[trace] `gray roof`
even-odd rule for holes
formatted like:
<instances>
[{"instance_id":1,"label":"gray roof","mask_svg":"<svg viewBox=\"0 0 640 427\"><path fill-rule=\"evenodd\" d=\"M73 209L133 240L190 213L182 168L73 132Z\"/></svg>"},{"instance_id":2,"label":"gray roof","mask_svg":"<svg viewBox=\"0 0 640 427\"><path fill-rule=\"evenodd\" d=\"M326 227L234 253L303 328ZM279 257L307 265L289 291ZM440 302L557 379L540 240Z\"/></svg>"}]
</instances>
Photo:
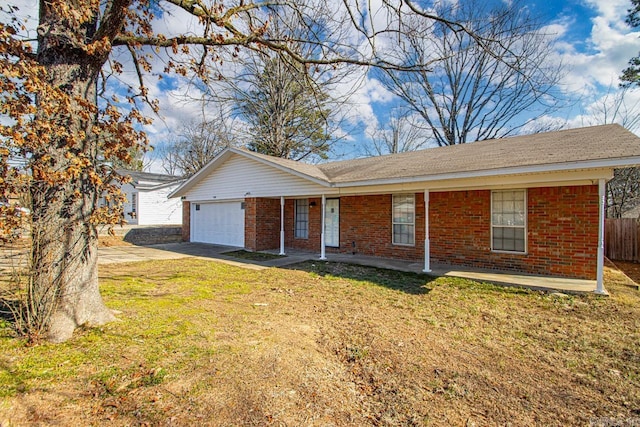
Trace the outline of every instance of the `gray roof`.
<instances>
[{"instance_id":1,"label":"gray roof","mask_svg":"<svg viewBox=\"0 0 640 427\"><path fill-rule=\"evenodd\" d=\"M178 176L163 174L145 172L125 169L117 169L118 174L125 176L130 176L132 180L131 184L136 188L147 189L156 187L183 180L183 178Z\"/></svg>"},{"instance_id":2,"label":"gray roof","mask_svg":"<svg viewBox=\"0 0 640 427\"><path fill-rule=\"evenodd\" d=\"M622 159L640 156L640 138L617 124L613 124L497 139L452 146L434 148L411 152L327 163L317 166L332 183L355 183L360 181L385 180L478 172L501 169L522 168L549 165L573 164L587 162Z\"/></svg>"},{"instance_id":3,"label":"gray roof","mask_svg":"<svg viewBox=\"0 0 640 427\"><path fill-rule=\"evenodd\" d=\"M597 168L614 168L640 165L640 138L617 124L613 124L512 137L382 156L332 162L316 165L265 155L239 148L228 148L174 191L169 197L176 197L184 194L232 154L242 155L314 181L324 186L341 187L438 180L467 177L563 171Z\"/></svg>"},{"instance_id":4,"label":"gray roof","mask_svg":"<svg viewBox=\"0 0 640 427\"><path fill-rule=\"evenodd\" d=\"M131 176L133 180L137 182L142 181L150 181L167 182L176 181L182 179L181 177L172 175L146 172L134 170L122 169L118 169L117 172L122 175L127 175Z\"/></svg>"}]
</instances>

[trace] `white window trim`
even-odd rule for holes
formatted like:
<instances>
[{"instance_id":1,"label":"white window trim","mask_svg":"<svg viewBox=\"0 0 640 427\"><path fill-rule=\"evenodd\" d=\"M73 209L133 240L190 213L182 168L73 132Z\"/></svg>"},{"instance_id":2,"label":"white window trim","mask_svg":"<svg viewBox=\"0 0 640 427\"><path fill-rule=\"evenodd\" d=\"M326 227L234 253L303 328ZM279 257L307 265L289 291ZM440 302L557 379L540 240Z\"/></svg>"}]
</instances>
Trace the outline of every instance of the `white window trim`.
<instances>
[{"instance_id":1,"label":"white window trim","mask_svg":"<svg viewBox=\"0 0 640 427\"><path fill-rule=\"evenodd\" d=\"M492 190L490 193L490 244L491 252L500 253L522 255L528 255L528 193L527 189L513 188L515 189ZM524 194L524 226L496 226L494 227L509 228L524 228L524 251L517 251L499 250L493 248L493 233L494 229L493 218L493 193L498 192L505 192L508 191L522 191Z\"/></svg>"},{"instance_id":2,"label":"white window trim","mask_svg":"<svg viewBox=\"0 0 640 427\"><path fill-rule=\"evenodd\" d=\"M310 214L309 199L294 199L294 239L307 240L309 239L309 220ZM298 201L306 201L307 209L306 233L306 237L297 237L298 227Z\"/></svg>"},{"instance_id":3,"label":"white window trim","mask_svg":"<svg viewBox=\"0 0 640 427\"><path fill-rule=\"evenodd\" d=\"M416 239L415 235L416 233L416 199L414 193L400 193L396 194L392 194L391 203L391 229L392 245L397 246L411 247L415 247L415 243ZM413 224L403 223L396 223L399 225L413 225L413 244L405 243L396 243L394 240L395 235L394 231L394 227L396 224L394 221L394 198L397 196L409 196L413 198Z\"/></svg>"}]
</instances>

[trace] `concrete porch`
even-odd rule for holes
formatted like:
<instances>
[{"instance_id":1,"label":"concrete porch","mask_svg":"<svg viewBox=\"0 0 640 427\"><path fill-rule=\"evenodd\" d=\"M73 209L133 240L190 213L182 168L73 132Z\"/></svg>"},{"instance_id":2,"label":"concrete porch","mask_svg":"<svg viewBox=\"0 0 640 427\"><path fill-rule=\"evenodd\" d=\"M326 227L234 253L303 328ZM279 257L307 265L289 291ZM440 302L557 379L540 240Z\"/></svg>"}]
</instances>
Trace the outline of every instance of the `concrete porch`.
<instances>
[{"instance_id":1,"label":"concrete porch","mask_svg":"<svg viewBox=\"0 0 640 427\"><path fill-rule=\"evenodd\" d=\"M557 291L567 293L596 293L596 280L589 280L519 274L506 271L474 268L441 264L431 264L431 273L424 273L436 277L447 276L464 278L473 280L493 283L506 286L515 286L550 292ZM326 262L341 262L417 273L421 273L424 266L423 262L408 261L360 255L326 253ZM288 248L286 252L286 257L272 260L263 264L275 267L288 265L307 260L319 260L319 254ZM264 251L264 252L278 254L279 250ZM604 295L608 295L606 291Z\"/></svg>"}]
</instances>

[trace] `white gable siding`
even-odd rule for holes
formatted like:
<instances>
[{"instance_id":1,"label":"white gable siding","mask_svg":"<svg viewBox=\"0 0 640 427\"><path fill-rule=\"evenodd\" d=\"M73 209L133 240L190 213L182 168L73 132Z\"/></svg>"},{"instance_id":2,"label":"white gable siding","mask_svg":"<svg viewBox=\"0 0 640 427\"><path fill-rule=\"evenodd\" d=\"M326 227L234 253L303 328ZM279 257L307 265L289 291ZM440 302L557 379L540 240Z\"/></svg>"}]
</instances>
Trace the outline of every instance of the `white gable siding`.
<instances>
[{"instance_id":1,"label":"white gable siding","mask_svg":"<svg viewBox=\"0 0 640 427\"><path fill-rule=\"evenodd\" d=\"M186 193L186 199L192 201L241 199L247 197L267 197L317 195L324 193L329 194L337 193L337 190L322 186L313 182L250 159L237 155L233 155L226 161Z\"/></svg>"},{"instance_id":2,"label":"white gable siding","mask_svg":"<svg viewBox=\"0 0 640 427\"><path fill-rule=\"evenodd\" d=\"M182 202L179 198L175 199L167 199L168 194L177 188L177 184L149 191L142 191L138 192L138 225L170 225L182 223Z\"/></svg>"}]
</instances>

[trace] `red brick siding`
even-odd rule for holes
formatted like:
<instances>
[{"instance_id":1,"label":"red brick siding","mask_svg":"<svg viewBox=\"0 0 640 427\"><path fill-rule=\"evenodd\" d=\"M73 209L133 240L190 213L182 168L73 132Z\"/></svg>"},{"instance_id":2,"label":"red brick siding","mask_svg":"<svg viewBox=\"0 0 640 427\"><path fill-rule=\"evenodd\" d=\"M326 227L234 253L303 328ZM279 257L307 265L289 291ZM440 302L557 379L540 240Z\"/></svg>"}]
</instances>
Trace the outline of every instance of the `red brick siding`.
<instances>
[{"instance_id":1,"label":"red brick siding","mask_svg":"<svg viewBox=\"0 0 640 427\"><path fill-rule=\"evenodd\" d=\"M257 235L256 216L257 206L256 198L245 198L245 206L244 213L245 217L244 222L244 249L251 251L255 251L257 246Z\"/></svg>"},{"instance_id":2,"label":"red brick siding","mask_svg":"<svg viewBox=\"0 0 640 427\"><path fill-rule=\"evenodd\" d=\"M499 269L537 274L544 274L591 279L595 279L598 235L598 186L565 187L533 188L527 190L527 223L527 254L493 253L490 248L490 190L430 192L430 230L431 258L433 262ZM346 196L340 197L340 248L327 248L327 252L357 253L366 255L422 261L424 257L424 193L416 193L415 244L411 246L392 245L392 195ZM245 215L245 246L251 250L279 248L280 207L278 199L247 199ZM307 201L316 205L309 208L309 239L294 239L295 217L294 199L285 200L285 246L320 253L321 198L312 198Z\"/></svg>"},{"instance_id":3,"label":"red brick siding","mask_svg":"<svg viewBox=\"0 0 640 427\"><path fill-rule=\"evenodd\" d=\"M270 249L275 249L279 247L280 231L280 199L254 198L247 198L245 201L245 249L253 251L258 251Z\"/></svg>"},{"instance_id":4,"label":"red brick siding","mask_svg":"<svg viewBox=\"0 0 640 427\"><path fill-rule=\"evenodd\" d=\"M490 190L476 191L430 192L429 199L430 247L431 261L438 263L459 264L473 266L488 266L490 251Z\"/></svg>"},{"instance_id":5,"label":"red brick siding","mask_svg":"<svg viewBox=\"0 0 640 427\"><path fill-rule=\"evenodd\" d=\"M392 245L392 195L350 196L340 198L340 252L353 253L391 258L412 259L418 260L424 258L424 193L415 193L415 244L411 246L397 245Z\"/></svg>"},{"instance_id":6,"label":"red brick siding","mask_svg":"<svg viewBox=\"0 0 640 427\"><path fill-rule=\"evenodd\" d=\"M598 186L532 188L527 190L528 223L527 230L527 254L513 254L490 252L490 191L430 192L430 228L431 258L435 262L500 269L538 274L546 274L580 278L595 279L598 235Z\"/></svg>"},{"instance_id":7,"label":"red brick siding","mask_svg":"<svg viewBox=\"0 0 640 427\"><path fill-rule=\"evenodd\" d=\"M321 198L310 198L308 201L310 205L309 209L309 226L307 239L295 238L295 200L291 199L285 201L285 246L302 250L320 252L321 226ZM313 203L316 206L311 206Z\"/></svg>"},{"instance_id":8,"label":"red brick siding","mask_svg":"<svg viewBox=\"0 0 640 427\"><path fill-rule=\"evenodd\" d=\"M186 242L190 242L190 214L191 202L183 201L182 204L182 241Z\"/></svg>"},{"instance_id":9,"label":"red brick siding","mask_svg":"<svg viewBox=\"0 0 640 427\"><path fill-rule=\"evenodd\" d=\"M585 186L545 188L532 189L528 191L528 239L529 263L557 275L592 279L596 279L596 265L598 242L599 195L597 185Z\"/></svg>"}]
</instances>

